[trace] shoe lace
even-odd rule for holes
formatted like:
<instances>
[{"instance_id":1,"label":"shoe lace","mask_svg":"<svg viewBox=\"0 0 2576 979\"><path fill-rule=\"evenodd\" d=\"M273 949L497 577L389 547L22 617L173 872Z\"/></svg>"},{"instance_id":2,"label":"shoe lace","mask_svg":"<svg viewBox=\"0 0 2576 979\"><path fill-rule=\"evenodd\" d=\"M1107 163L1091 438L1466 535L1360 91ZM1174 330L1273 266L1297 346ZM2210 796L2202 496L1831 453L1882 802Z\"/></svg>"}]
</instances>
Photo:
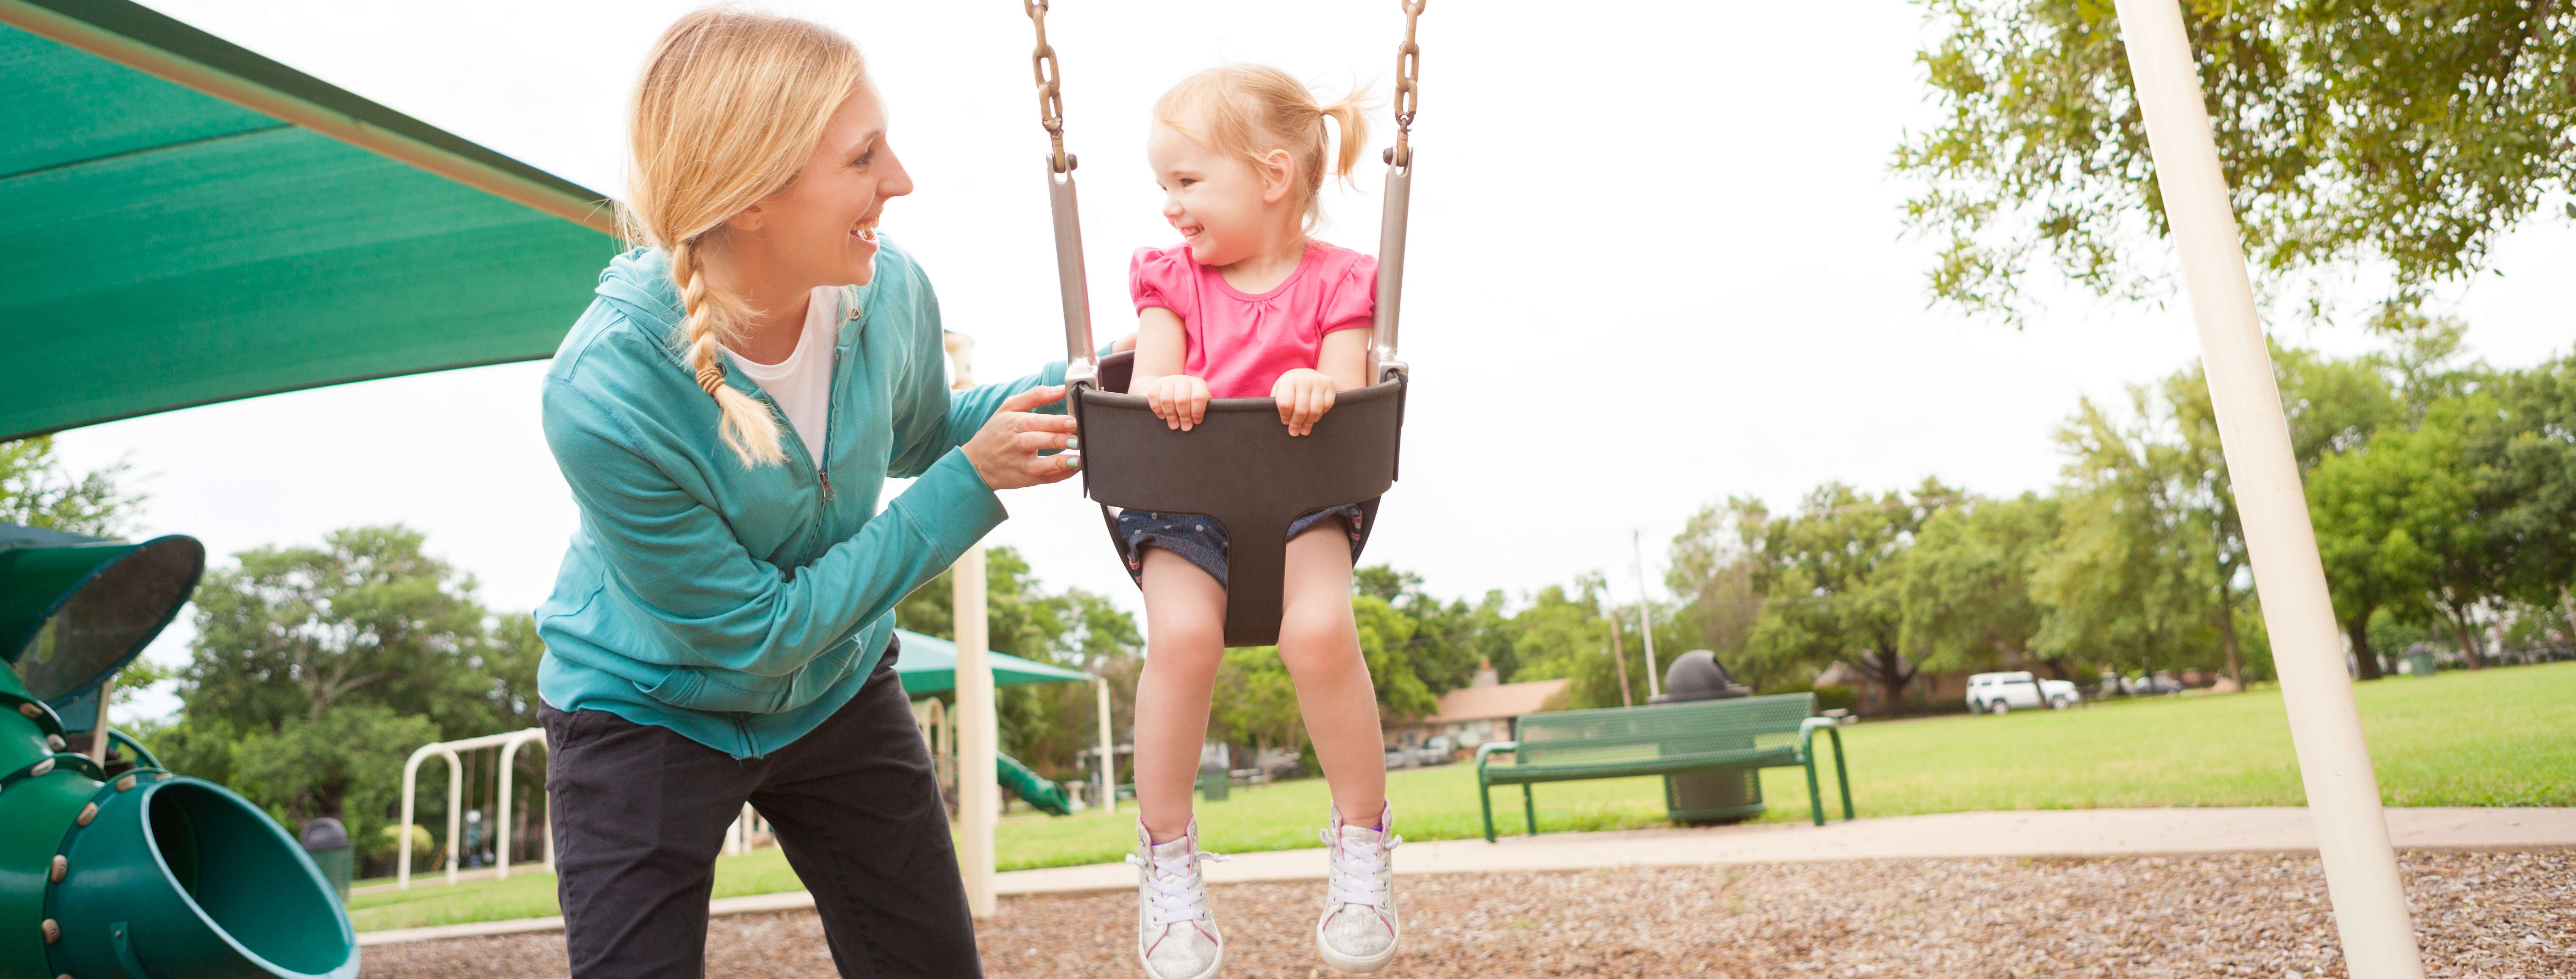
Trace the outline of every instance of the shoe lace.
<instances>
[{"instance_id":1,"label":"shoe lace","mask_svg":"<svg viewBox=\"0 0 2576 979\"><path fill-rule=\"evenodd\" d=\"M1207 851L1192 851L1186 855L1175 858L1145 858L1131 853L1124 858L1128 864L1144 868L1148 903L1156 910L1156 924L1167 925L1183 922L1209 920L1204 879L1197 866L1201 861L1229 862L1231 857Z\"/></svg>"},{"instance_id":2,"label":"shoe lace","mask_svg":"<svg viewBox=\"0 0 2576 979\"><path fill-rule=\"evenodd\" d=\"M1387 853L1403 843L1402 837L1384 837L1378 845L1354 845L1330 828L1318 833L1331 852L1331 872L1328 882L1329 900L1335 904L1351 904L1382 908L1386 905L1390 882L1380 879L1381 872L1387 868Z\"/></svg>"}]
</instances>

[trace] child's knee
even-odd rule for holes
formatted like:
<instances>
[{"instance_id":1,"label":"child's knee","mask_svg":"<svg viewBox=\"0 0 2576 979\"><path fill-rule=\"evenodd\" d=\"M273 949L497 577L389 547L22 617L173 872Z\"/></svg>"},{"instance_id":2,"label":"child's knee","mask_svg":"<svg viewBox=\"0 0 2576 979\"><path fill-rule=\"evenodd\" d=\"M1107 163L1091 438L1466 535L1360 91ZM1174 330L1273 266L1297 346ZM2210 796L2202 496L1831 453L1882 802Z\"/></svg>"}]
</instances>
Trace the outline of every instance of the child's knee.
<instances>
[{"instance_id":1,"label":"child's knee","mask_svg":"<svg viewBox=\"0 0 2576 979\"><path fill-rule=\"evenodd\" d=\"M1279 647L1283 660L1293 674L1303 675L1365 667L1348 608L1318 603L1312 606L1287 610L1283 615L1279 634Z\"/></svg>"}]
</instances>

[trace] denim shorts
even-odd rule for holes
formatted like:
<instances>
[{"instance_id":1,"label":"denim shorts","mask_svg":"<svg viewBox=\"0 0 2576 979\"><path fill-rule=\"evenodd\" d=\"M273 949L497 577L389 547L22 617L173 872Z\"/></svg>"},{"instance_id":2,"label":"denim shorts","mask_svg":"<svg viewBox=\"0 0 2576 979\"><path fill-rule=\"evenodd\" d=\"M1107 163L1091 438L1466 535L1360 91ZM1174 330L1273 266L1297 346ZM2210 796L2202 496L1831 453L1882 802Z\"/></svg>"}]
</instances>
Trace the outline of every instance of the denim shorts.
<instances>
[{"instance_id":1,"label":"denim shorts","mask_svg":"<svg viewBox=\"0 0 2576 979\"><path fill-rule=\"evenodd\" d=\"M1118 512L1117 528L1119 541L1127 557L1129 572L1141 587L1145 548L1156 546L1183 558L1212 576L1222 588L1228 584L1227 533L1221 524L1202 516L1129 509ZM1292 522L1287 534L1289 540L1328 520L1339 519L1350 539L1352 559L1356 565L1365 541L1362 531L1365 515L1361 504L1354 504L1310 513Z\"/></svg>"}]
</instances>

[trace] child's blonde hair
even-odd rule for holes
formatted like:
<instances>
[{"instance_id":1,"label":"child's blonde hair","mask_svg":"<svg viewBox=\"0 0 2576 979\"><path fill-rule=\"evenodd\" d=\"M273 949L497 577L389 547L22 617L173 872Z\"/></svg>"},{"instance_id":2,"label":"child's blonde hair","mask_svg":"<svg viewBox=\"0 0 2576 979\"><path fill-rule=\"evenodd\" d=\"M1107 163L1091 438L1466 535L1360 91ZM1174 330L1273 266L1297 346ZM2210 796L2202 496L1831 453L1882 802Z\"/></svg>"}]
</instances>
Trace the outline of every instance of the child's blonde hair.
<instances>
[{"instance_id":1,"label":"child's blonde hair","mask_svg":"<svg viewBox=\"0 0 2576 979\"><path fill-rule=\"evenodd\" d=\"M1333 119L1340 131L1339 153L1332 159L1334 176L1348 178L1366 142L1367 126L1361 92L1355 90L1330 106L1319 104L1304 84L1280 69L1256 65L1228 65L1203 71L1177 84L1156 102L1156 120L1202 145L1241 156L1258 168L1271 150L1287 150L1296 166L1295 191L1304 229L1311 232L1319 213L1319 193L1326 171L1328 140L1323 121Z\"/></svg>"},{"instance_id":2,"label":"child's blonde hair","mask_svg":"<svg viewBox=\"0 0 2576 979\"><path fill-rule=\"evenodd\" d=\"M865 77L857 45L835 30L800 20L713 6L683 16L664 33L649 56L630 109L630 171L618 218L624 238L666 250L686 316L683 329L688 363L700 385L721 407L720 437L747 468L784 462L781 422L763 402L725 384L717 342L740 337L753 312L741 298L714 288L702 270L706 250L721 246L726 220L785 188L814 151L832 115Z\"/></svg>"}]
</instances>

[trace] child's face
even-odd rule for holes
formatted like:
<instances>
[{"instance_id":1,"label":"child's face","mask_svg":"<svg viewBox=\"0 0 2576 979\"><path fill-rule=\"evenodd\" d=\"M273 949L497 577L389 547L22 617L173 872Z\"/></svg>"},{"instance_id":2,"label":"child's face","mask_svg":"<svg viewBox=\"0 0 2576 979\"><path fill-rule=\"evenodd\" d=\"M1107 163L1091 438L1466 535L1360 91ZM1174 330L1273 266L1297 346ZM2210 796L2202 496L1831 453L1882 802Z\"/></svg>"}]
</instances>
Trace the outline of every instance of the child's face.
<instances>
[{"instance_id":1,"label":"child's face","mask_svg":"<svg viewBox=\"0 0 2576 979\"><path fill-rule=\"evenodd\" d=\"M1196 263L1224 267L1258 253L1271 223L1269 213L1284 195L1285 181L1274 180L1240 156L1207 147L1169 126L1157 123L1149 136L1148 159L1165 197L1162 212L1184 236Z\"/></svg>"}]
</instances>

